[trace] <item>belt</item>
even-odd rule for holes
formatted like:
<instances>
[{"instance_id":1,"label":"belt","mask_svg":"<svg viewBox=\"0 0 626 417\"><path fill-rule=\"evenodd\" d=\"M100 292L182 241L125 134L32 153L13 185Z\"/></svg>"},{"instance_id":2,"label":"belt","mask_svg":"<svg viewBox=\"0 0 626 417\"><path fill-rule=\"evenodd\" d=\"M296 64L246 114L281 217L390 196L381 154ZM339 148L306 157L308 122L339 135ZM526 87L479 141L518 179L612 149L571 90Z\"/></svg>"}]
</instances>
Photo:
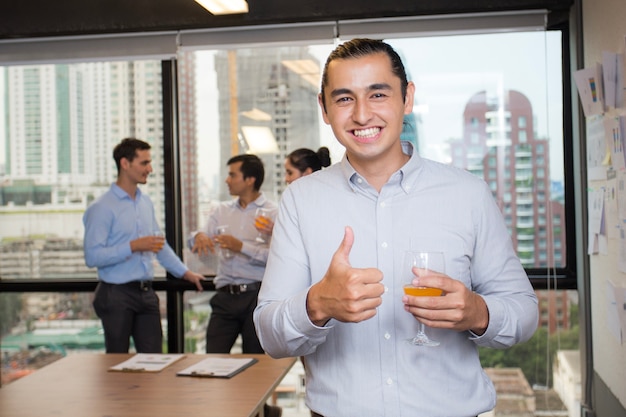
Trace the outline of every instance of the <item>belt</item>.
<instances>
[{"instance_id":1,"label":"belt","mask_svg":"<svg viewBox=\"0 0 626 417\"><path fill-rule=\"evenodd\" d=\"M135 288L145 292L150 290L152 287L152 281L150 280L147 280L143 281L131 281L126 283L120 284L112 284L115 285L121 285L126 287Z\"/></svg>"},{"instance_id":2,"label":"belt","mask_svg":"<svg viewBox=\"0 0 626 417\"><path fill-rule=\"evenodd\" d=\"M261 284L259 281L254 283L244 284L234 284L222 286L216 289L217 291L222 292L226 292L231 294L236 295L248 292L259 291Z\"/></svg>"}]
</instances>

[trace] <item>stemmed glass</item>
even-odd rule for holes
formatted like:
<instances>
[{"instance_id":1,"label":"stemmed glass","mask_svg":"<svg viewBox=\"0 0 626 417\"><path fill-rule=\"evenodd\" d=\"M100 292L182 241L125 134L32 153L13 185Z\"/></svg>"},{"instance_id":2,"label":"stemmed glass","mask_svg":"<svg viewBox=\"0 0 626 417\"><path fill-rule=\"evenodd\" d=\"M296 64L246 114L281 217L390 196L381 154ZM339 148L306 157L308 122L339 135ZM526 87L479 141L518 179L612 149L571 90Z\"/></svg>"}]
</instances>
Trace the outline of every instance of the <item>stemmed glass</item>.
<instances>
[{"instance_id":1,"label":"stemmed glass","mask_svg":"<svg viewBox=\"0 0 626 417\"><path fill-rule=\"evenodd\" d=\"M268 225L271 221L271 211L266 208L257 208L255 215L255 227L262 228ZM255 240L260 243L266 243L266 233L259 231L257 236Z\"/></svg>"},{"instance_id":2,"label":"stemmed glass","mask_svg":"<svg viewBox=\"0 0 626 417\"><path fill-rule=\"evenodd\" d=\"M405 294L411 296L441 296L443 292L441 289L429 287L418 287L413 285L412 282L416 275L412 268L422 269L421 273L426 274L430 271L435 272L445 273L445 267L444 254L439 252L406 251L403 266L403 273L406 274L405 283L403 287ZM418 320L418 330L416 335L412 338L407 340L410 344L418 346L438 346L441 342L430 339L425 332L425 326L422 322Z\"/></svg>"}]
</instances>

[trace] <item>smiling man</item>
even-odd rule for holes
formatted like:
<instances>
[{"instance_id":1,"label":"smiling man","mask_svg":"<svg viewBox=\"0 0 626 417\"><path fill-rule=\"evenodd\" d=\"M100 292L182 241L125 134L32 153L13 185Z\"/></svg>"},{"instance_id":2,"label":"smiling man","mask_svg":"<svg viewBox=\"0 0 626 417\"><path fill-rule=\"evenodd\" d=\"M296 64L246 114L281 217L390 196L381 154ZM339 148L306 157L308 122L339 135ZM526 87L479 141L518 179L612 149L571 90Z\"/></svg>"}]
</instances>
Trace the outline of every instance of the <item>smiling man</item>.
<instances>
[{"instance_id":1,"label":"smiling man","mask_svg":"<svg viewBox=\"0 0 626 417\"><path fill-rule=\"evenodd\" d=\"M158 353L162 352L162 333L159 300L151 286L154 274L153 257L157 259L163 267L175 276L190 281L201 291L203 276L189 270L166 242L156 221L153 204L148 196L141 191L138 185L147 183L147 178L152 172L150 145L140 139L126 138L114 148L113 155L118 171L117 179L108 191L91 204L86 211L83 218L85 228L84 241L85 263L90 267L97 267L99 283L95 292L93 306L103 325L107 353L128 353L131 336L137 352Z\"/></svg>"},{"instance_id":2,"label":"smiling man","mask_svg":"<svg viewBox=\"0 0 626 417\"><path fill-rule=\"evenodd\" d=\"M304 356L306 375L306 401L314 416L470 417L495 407L495 389L480 365L476 346L504 348L529 339L536 329L538 316L537 299L514 250L502 217L485 182L464 171L421 158L410 143L400 141L404 116L412 111L415 85L408 81L400 57L387 43L369 39L355 39L338 46L326 60L319 102L325 122L330 125L338 141L346 148L342 162L292 183L283 194L254 320L262 346L273 357ZM420 272L401 269L404 252L413 249L444 252L446 273L415 275ZM441 344L437 347L418 347L406 342L416 332L417 320L423 321ZM412 273L415 285L441 288L445 296L404 296L402 283Z\"/></svg>"}]
</instances>

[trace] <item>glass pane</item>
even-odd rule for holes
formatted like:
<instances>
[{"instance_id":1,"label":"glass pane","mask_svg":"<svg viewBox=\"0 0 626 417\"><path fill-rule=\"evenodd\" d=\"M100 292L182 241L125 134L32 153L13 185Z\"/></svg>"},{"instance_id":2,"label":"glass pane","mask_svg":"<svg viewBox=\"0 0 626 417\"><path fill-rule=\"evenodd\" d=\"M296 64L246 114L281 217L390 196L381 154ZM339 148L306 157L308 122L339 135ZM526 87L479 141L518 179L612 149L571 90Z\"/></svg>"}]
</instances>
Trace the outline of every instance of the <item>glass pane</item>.
<instances>
[{"instance_id":1,"label":"glass pane","mask_svg":"<svg viewBox=\"0 0 626 417\"><path fill-rule=\"evenodd\" d=\"M481 363L496 387L498 399L494 415L513 415L512 410L518 413L514 415L568 415L566 409L573 415L579 413L581 396L578 308L578 295L576 291L554 290L536 291L539 301L539 328L530 340L505 350L479 348Z\"/></svg>"},{"instance_id":2,"label":"glass pane","mask_svg":"<svg viewBox=\"0 0 626 417\"><path fill-rule=\"evenodd\" d=\"M95 270L85 267L82 246L83 232L82 215L89 203L105 192L116 178L117 172L112 155L113 147L124 137L135 136L152 144L153 173L144 189L153 199L158 218L164 227L164 200L162 144L163 140L161 65L159 61L134 61L0 67L0 106L4 115L0 120L0 274L3 279L18 278L46 279L96 277ZM164 276L164 270L156 270L157 275Z\"/></svg>"},{"instance_id":3,"label":"glass pane","mask_svg":"<svg viewBox=\"0 0 626 417\"><path fill-rule=\"evenodd\" d=\"M83 352L87 351L104 352L104 339L100 320L96 317L91 304L92 293L35 293L0 293L0 348L2 352L2 385L12 382L72 352Z\"/></svg>"},{"instance_id":4,"label":"glass pane","mask_svg":"<svg viewBox=\"0 0 626 417\"><path fill-rule=\"evenodd\" d=\"M540 268L565 267L564 166L563 162L561 36L559 32L525 33L390 39L386 40L402 55L410 79L416 83L415 109L406 121L403 139L412 140L423 156L468 170L486 181L500 207L524 266ZM219 202L231 198L225 185L226 161L230 156L246 152L257 153L265 162L267 176L262 189L271 199L278 200L285 186L283 162L286 155L298 147L329 146L333 163L341 159L343 150L319 116L317 97L322 67L333 46L329 45L302 46L185 52L179 59L186 64L180 74L181 102L195 103L194 120L188 115L184 124L194 122L195 130L186 125L183 149L189 150L189 161L197 170L182 177L182 183L197 187L196 197L183 198L185 235L204 225L209 212ZM481 358L498 388L499 405L508 397L503 389L510 377L497 371L509 369L525 388L520 397L523 403L531 399L537 410L560 410L566 397L556 406L541 400L555 394L545 387L556 388L552 375L557 355L577 349L577 301L575 292L560 291L540 294L542 323L535 337L511 350L481 350ZM195 340L192 347L200 354L210 310L208 303L211 294L186 297L186 334ZM184 260L209 276L215 273L218 260L213 256L198 257L187 250ZM247 127L258 127L269 133L271 147L264 149L255 146L261 137L258 129L256 138Z\"/></svg>"},{"instance_id":5,"label":"glass pane","mask_svg":"<svg viewBox=\"0 0 626 417\"><path fill-rule=\"evenodd\" d=\"M104 335L101 323L92 306L93 293L89 292L70 293L54 292L47 293L37 292L27 293L0 293L0 348L2 355L2 385L9 383L38 369L64 356L75 353L105 353ZM163 352L167 352L166 293L157 292L160 301L163 335ZM130 353L135 352L132 337L130 343Z\"/></svg>"},{"instance_id":6,"label":"glass pane","mask_svg":"<svg viewBox=\"0 0 626 417\"><path fill-rule=\"evenodd\" d=\"M214 50L182 53L178 61L183 63L179 71L181 114L195 114L195 124L190 126L191 117L185 116L181 131L181 157L185 162L181 178L184 185L183 208L184 236L204 225L208 214L216 203L230 198L225 182L226 162L231 156L246 152L256 154L263 160L265 167L265 179L261 189L269 199L277 201L286 185L284 178L284 159L293 150L304 147L316 150L322 145L331 148L333 161L339 161L343 150L333 138L329 128L324 125L319 114L317 101L322 65L332 45L227 50ZM187 249L183 257L191 268L208 275L215 274L217 259L212 255L200 257L193 254Z\"/></svg>"},{"instance_id":7,"label":"glass pane","mask_svg":"<svg viewBox=\"0 0 626 417\"><path fill-rule=\"evenodd\" d=\"M387 40L402 55L409 76L416 84L414 113L407 117L404 139L413 141L423 156L468 170L487 181L504 215L518 253L525 267L544 268L565 267L565 245L563 135L562 128L561 37L559 32L530 32L523 33L395 39ZM198 170L183 179L183 184L197 184L197 197L184 198L185 233L195 230L205 222L207 213L216 202L230 198L224 183L225 162L232 155L247 152L260 154L266 165L266 179L262 189L270 198L279 199L285 186L283 164L286 154L299 147L317 148L322 145L330 147L333 163L341 158L343 150L319 116L316 94L319 90L320 72L332 45L202 51L184 53L181 61L189 63L182 73L181 96L196 103L196 131L188 128L183 149L198 152L188 162ZM207 275L215 272L215 259L198 260L188 252L184 258L199 263ZM266 140L270 147L258 148Z\"/></svg>"},{"instance_id":8,"label":"glass pane","mask_svg":"<svg viewBox=\"0 0 626 417\"><path fill-rule=\"evenodd\" d=\"M416 85L413 128L419 151L423 156L467 170L484 179L491 187L493 195L501 209L523 265L528 268L565 268L564 167L563 162L561 36L559 32L518 33L388 40L403 58L409 77Z\"/></svg>"}]
</instances>

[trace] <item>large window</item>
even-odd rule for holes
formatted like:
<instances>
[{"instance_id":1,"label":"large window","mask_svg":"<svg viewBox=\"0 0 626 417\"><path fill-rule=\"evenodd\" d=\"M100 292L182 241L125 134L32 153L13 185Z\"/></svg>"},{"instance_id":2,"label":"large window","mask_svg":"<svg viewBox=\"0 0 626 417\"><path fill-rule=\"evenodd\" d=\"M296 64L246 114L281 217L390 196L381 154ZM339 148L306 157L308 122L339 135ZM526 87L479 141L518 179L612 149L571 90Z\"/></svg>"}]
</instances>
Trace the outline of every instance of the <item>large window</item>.
<instances>
[{"instance_id":1,"label":"large window","mask_svg":"<svg viewBox=\"0 0 626 417\"><path fill-rule=\"evenodd\" d=\"M286 155L296 148L329 146L333 162L339 162L344 152L320 117L317 98L324 61L339 39L328 38L259 47L251 42L223 49L218 46L182 48L177 55L177 111L164 111L163 93L175 78L164 73L161 60L128 60L0 67L0 195L0 283L65 281L63 289L43 293L27 291L0 293L0 329L7 342L1 345L6 352L43 341L39 334L65 333L90 334L90 345L78 349L103 349L92 338L102 336L90 306L91 292L72 283L95 282L96 272L85 267L82 250L82 214L89 203L108 188L117 173L111 155L113 145L125 136L136 136L153 144L154 173L145 188L155 204L161 226L171 233L167 240L185 242L187 235L202 226L214 205L230 197L224 183L228 157L245 152L259 154L266 166L266 178L262 190L277 202L285 187L283 163ZM510 33L385 37L402 56L410 79L416 83L415 108L407 118L403 139L412 141L423 156L470 171L486 181L502 211L522 263L529 270L551 278L555 271L574 270L567 260L567 224L565 205L565 159L563 130L562 41L559 31L529 31ZM492 350L480 353L486 367L520 367L531 384L551 386L552 349L576 346L576 292L551 290L540 294L541 329L533 339L506 356ZM181 295L184 313L173 326L184 325L184 351L203 353L211 290L201 294L165 286L161 296L165 331L175 307L169 305L171 293ZM217 257L193 255L183 243L179 249L188 266L211 277L216 273ZM175 140L168 142L167 126L176 126ZM173 142L176 156L170 160L168 146ZM156 278L163 279L166 272L158 268ZM72 326L58 323L73 320ZM59 339L49 336L50 345ZM65 350L78 348L67 343ZM543 286L554 289L552 281Z\"/></svg>"},{"instance_id":2,"label":"large window","mask_svg":"<svg viewBox=\"0 0 626 417\"><path fill-rule=\"evenodd\" d=\"M423 156L469 170L491 184L494 197L510 220L509 229L523 264L528 268L565 268L565 251L555 251L555 247L565 247L565 229L557 226L565 223L564 198L564 170L561 65L561 37L559 32L523 32L517 33L387 39L403 57L409 77L416 83L415 110L407 119L403 139L412 141ZM186 128L183 133L183 149L197 150L196 158L187 161L198 166L191 176L181 181L196 198L183 198L186 232L201 226L213 204L229 197L224 182L226 161L232 155L246 152L258 154L266 163L266 180L262 189L270 198L279 199L285 186L283 162L288 153L300 147L329 146L334 163L344 154L329 128L322 123L316 98L319 88L321 69L333 45L309 45L185 52L182 61L190 63L181 74L183 106L195 106L196 129ZM550 232L549 244L535 232L540 226ZM215 260L209 257L203 260L207 272L214 270ZM185 259L197 261L190 253ZM192 92L186 90L189 85L195 86Z\"/></svg>"}]
</instances>

